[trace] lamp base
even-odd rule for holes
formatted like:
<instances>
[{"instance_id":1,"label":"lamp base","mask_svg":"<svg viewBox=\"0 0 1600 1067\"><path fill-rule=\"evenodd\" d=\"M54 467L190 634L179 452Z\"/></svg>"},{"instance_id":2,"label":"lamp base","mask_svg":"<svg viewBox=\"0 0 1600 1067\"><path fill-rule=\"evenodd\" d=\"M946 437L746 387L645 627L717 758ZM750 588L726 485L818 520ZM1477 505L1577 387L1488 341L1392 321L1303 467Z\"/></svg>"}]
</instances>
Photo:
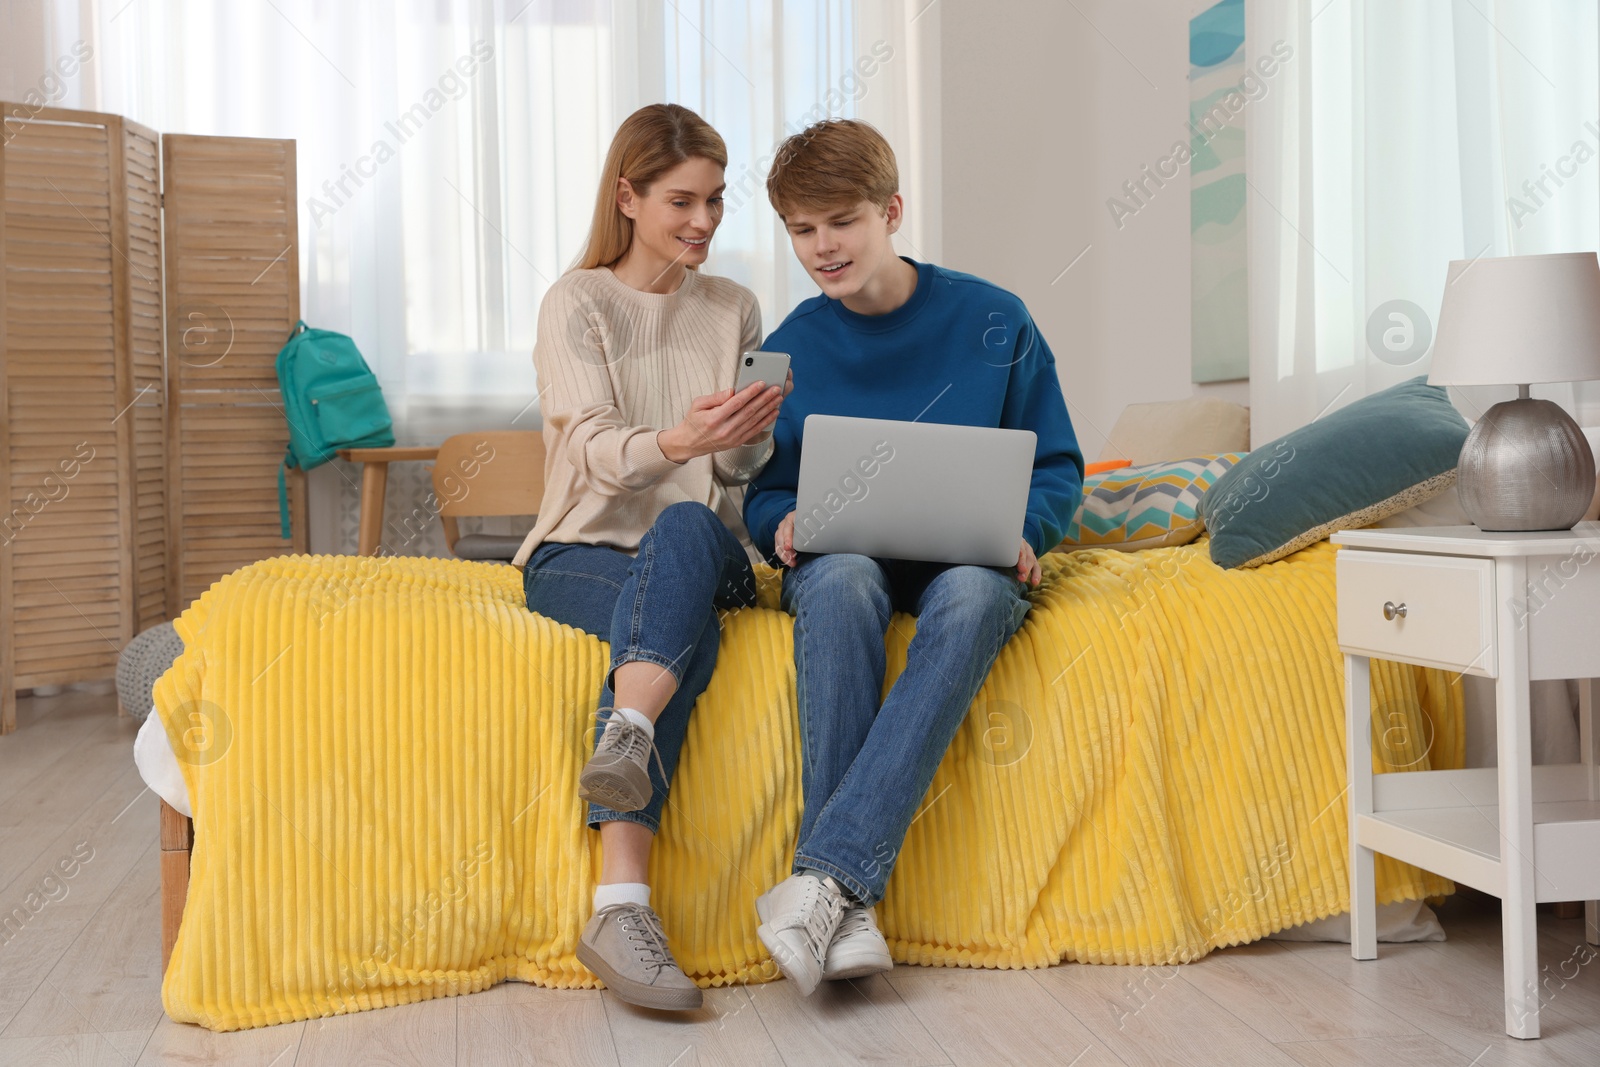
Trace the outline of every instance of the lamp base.
<instances>
[{"instance_id":1,"label":"lamp base","mask_svg":"<svg viewBox=\"0 0 1600 1067\"><path fill-rule=\"evenodd\" d=\"M1569 529L1583 518L1596 492L1596 465L1589 443L1575 421L1555 402L1525 397L1496 404L1475 424L1460 453L1457 484L1458 498L1468 518L1483 531L1533 531Z\"/></svg>"}]
</instances>

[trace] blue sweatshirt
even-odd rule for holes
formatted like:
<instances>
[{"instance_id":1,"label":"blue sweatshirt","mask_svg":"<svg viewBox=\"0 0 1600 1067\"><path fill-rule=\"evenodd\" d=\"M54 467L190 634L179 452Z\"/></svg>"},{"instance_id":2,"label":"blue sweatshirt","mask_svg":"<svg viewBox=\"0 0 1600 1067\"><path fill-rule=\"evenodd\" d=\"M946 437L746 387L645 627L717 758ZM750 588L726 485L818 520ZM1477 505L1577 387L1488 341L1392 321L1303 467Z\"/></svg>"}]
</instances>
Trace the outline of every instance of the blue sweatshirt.
<instances>
[{"instance_id":1,"label":"blue sweatshirt","mask_svg":"<svg viewBox=\"0 0 1600 1067\"><path fill-rule=\"evenodd\" d=\"M860 315L822 294L802 302L764 342L763 349L791 353L794 386L772 431L776 449L765 469L747 486L743 516L756 548L774 563L774 538L782 518L795 509L804 420L812 413L1031 430L1038 436L1023 536L1037 555L1057 546L1082 495L1084 463L1060 387L1054 357L1019 297L977 277L906 259L918 270L918 284L908 302L883 316Z\"/></svg>"}]
</instances>

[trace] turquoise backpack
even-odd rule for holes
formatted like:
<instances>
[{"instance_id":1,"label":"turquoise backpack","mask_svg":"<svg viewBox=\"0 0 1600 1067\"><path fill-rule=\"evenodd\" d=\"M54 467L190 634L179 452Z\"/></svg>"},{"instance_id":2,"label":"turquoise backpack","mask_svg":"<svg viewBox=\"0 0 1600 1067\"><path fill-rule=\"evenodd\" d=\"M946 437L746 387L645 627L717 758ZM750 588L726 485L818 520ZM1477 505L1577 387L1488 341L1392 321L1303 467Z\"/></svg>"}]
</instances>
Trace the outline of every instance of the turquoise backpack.
<instances>
[{"instance_id":1,"label":"turquoise backpack","mask_svg":"<svg viewBox=\"0 0 1600 1067\"><path fill-rule=\"evenodd\" d=\"M327 462L341 449L393 446L392 422L378 382L350 337L335 332L308 328L302 319L276 358L276 369L289 431L286 457L278 472L281 534L287 540L291 534L285 475L289 468L308 470Z\"/></svg>"}]
</instances>

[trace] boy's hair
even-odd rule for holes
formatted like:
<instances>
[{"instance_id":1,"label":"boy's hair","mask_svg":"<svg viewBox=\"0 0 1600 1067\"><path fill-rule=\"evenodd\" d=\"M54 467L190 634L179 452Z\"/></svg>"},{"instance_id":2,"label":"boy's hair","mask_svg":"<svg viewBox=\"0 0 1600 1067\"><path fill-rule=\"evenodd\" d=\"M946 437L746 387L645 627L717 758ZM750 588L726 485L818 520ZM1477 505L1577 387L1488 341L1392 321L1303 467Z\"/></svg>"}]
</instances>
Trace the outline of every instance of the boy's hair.
<instances>
[{"instance_id":1,"label":"boy's hair","mask_svg":"<svg viewBox=\"0 0 1600 1067\"><path fill-rule=\"evenodd\" d=\"M824 211L869 200L882 211L899 188L898 172L894 152L880 132L868 123L849 119L823 120L788 138L779 148L767 179L767 192L773 208L783 219L802 211Z\"/></svg>"}]
</instances>

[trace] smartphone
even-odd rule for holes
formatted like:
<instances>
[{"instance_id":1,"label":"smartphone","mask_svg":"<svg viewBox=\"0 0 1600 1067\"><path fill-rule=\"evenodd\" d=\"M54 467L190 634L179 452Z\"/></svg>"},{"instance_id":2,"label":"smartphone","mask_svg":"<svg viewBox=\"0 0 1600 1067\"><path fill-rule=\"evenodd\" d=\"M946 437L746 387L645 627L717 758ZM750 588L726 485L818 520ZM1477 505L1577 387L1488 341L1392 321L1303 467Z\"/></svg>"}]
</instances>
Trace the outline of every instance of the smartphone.
<instances>
[{"instance_id":1,"label":"smartphone","mask_svg":"<svg viewBox=\"0 0 1600 1067\"><path fill-rule=\"evenodd\" d=\"M739 392L759 381L766 387L776 386L782 387L786 380L790 364L790 354L781 352L751 351L741 357L735 392Z\"/></svg>"}]
</instances>

